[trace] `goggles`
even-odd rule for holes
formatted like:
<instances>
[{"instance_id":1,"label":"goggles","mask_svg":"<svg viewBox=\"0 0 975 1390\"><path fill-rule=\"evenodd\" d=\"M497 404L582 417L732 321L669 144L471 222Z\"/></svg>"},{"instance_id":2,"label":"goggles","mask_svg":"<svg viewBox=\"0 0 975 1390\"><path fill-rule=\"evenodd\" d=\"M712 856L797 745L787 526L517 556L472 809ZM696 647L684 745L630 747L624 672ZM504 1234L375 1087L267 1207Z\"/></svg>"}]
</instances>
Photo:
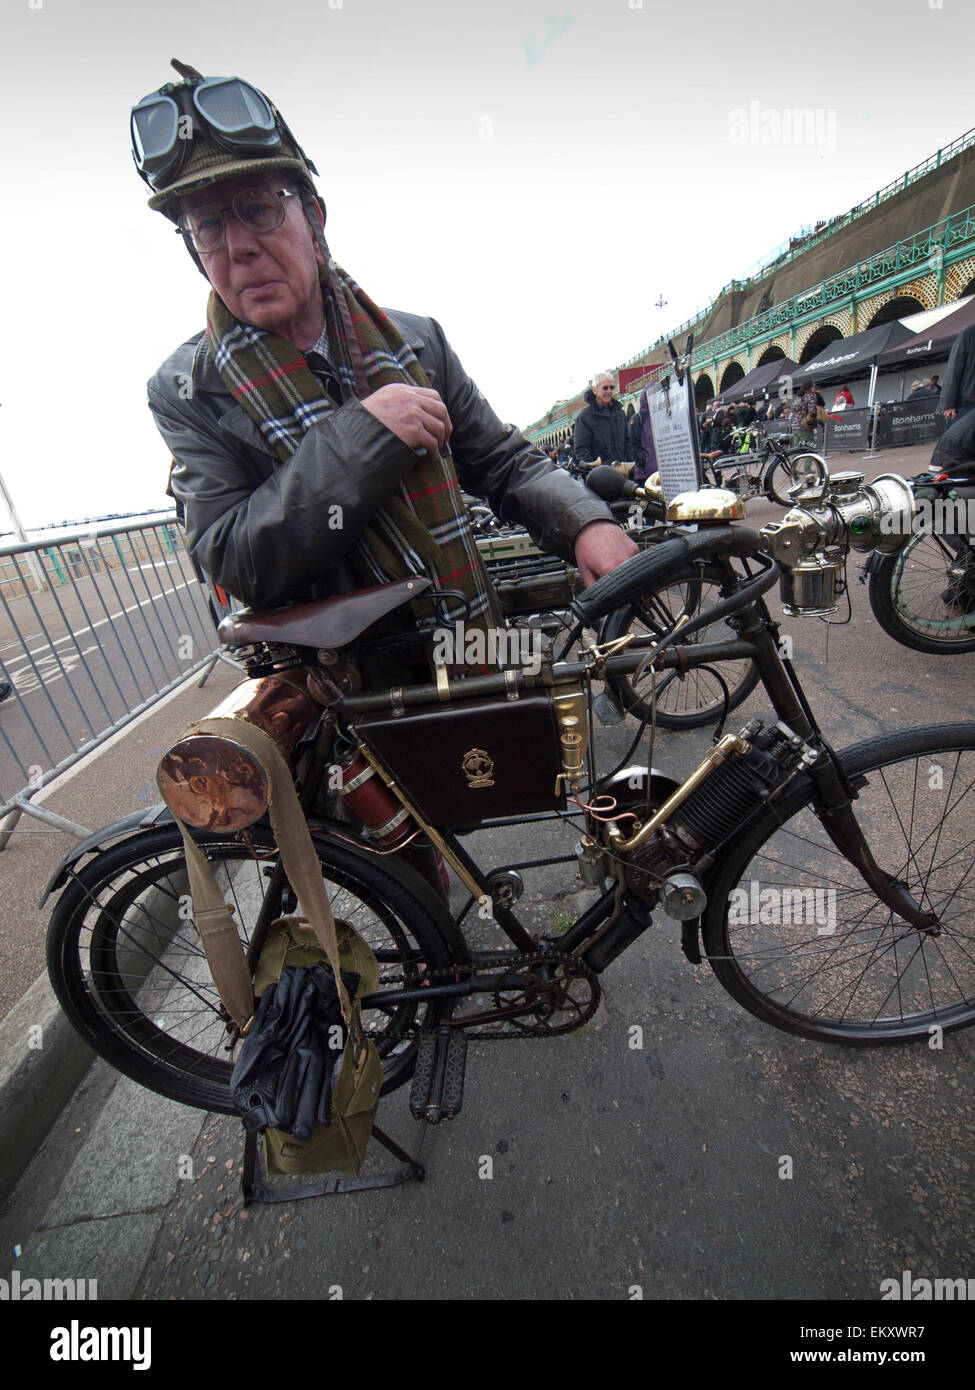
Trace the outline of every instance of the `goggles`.
<instances>
[{"instance_id":1,"label":"goggles","mask_svg":"<svg viewBox=\"0 0 975 1390\"><path fill-rule=\"evenodd\" d=\"M319 172L298 145L280 114L256 88L236 77L214 77L169 84L143 98L131 111L132 153L138 172L154 191L167 184L183 162L195 134L202 128L217 146L244 156L273 155L282 150L284 133L312 173Z\"/></svg>"}]
</instances>

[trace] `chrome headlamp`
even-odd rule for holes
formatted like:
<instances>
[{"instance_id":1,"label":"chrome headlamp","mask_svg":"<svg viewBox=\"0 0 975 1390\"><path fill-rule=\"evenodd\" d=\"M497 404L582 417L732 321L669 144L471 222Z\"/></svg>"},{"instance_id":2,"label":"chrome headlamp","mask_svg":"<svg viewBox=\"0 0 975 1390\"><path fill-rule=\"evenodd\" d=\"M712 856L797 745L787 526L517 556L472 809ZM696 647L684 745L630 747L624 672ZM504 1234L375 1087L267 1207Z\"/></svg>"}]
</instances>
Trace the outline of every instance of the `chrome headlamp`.
<instances>
[{"instance_id":1,"label":"chrome headlamp","mask_svg":"<svg viewBox=\"0 0 975 1390\"><path fill-rule=\"evenodd\" d=\"M912 488L904 479L895 474L882 475L866 485L863 473L847 472L823 480L820 486L798 494L796 505L780 520L761 528L766 550L782 567L781 596L788 615L822 615L836 610L838 596L842 591L842 571L848 551L895 553L911 535L917 509Z\"/></svg>"}]
</instances>

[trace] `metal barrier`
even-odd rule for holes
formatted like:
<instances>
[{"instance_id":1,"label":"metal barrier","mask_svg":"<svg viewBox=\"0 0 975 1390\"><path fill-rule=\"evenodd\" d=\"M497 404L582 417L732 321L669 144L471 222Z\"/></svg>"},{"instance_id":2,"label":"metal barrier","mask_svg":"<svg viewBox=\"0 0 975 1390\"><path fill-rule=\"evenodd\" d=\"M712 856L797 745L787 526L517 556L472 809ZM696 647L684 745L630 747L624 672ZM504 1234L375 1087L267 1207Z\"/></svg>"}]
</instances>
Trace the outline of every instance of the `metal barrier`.
<instances>
[{"instance_id":1,"label":"metal barrier","mask_svg":"<svg viewBox=\"0 0 975 1390\"><path fill-rule=\"evenodd\" d=\"M0 677L11 684L11 693L0 705L0 851L23 812L82 838L88 833L83 827L31 804L31 796L199 670L202 684L222 654L215 630L219 599L195 568L174 513L155 522L90 528L43 542L0 546Z\"/></svg>"}]
</instances>

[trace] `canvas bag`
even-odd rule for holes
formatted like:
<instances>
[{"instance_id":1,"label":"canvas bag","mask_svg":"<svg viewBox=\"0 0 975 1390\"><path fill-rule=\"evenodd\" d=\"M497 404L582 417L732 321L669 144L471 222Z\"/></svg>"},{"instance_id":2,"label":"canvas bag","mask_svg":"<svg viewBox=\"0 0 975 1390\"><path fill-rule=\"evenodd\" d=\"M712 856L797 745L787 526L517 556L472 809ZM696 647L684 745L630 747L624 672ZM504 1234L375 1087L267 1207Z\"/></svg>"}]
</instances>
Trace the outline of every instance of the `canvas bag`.
<instances>
[{"instance_id":1,"label":"canvas bag","mask_svg":"<svg viewBox=\"0 0 975 1390\"><path fill-rule=\"evenodd\" d=\"M334 923L342 972L355 972L360 978L352 1003L347 1035L331 1095L331 1124L316 1124L308 1139L299 1139L279 1128L267 1128L262 1132L266 1173L298 1175L336 1171L357 1175L365 1155L382 1086L382 1071L377 1049L364 1035L357 1000L379 987L378 961L366 942L349 924L339 919ZM308 968L328 961L307 919L286 916L271 923L255 973L255 992L260 998L286 967Z\"/></svg>"}]
</instances>

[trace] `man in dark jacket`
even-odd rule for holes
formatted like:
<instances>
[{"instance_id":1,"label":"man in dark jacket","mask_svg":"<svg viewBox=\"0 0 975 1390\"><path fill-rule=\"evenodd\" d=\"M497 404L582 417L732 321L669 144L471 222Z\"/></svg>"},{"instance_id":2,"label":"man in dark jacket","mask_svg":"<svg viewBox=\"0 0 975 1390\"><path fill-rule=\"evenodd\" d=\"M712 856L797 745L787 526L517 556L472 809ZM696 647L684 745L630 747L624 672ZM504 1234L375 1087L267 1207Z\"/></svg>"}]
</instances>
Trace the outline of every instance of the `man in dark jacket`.
<instances>
[{"instance_id":1,"label":"man in dark jacket","mask_svg":"<svg viewBox=\"0 0 975 1390\"><path fill-rule=\"evenodd\" d=\"M472 619L489 616L493 604L458 488L487 498L499 515L527 526L541 546L576 562L586 585L637 551L602 503L497 417L464 370L434 320L379 309L332 259L324 238L324 206L315 190L310 163L264 94L237 79L207 79L179 65L184 81L149 95L132 112L133 143L138 170L154 192L148 205L177 223L190 255L211 284L207 329L178 348L149 383L149 406L176 462L171 481L195 559L224 589L258 607L341 593L412 573L467 594Z\"/></svg>"},{"instance_id":2,"label":"man in dark jacket","mask_svg":"<svg viewBox=\"0 0 975 1390\"><path fill-rule=\"evenodd\" d=\"M576 418L574 430L574 457L581 462L593 463L599 458L603 463L635 461L623 408L615 397L615 382L607 373L597 375L585 396L586 405Z\"/></svg>"},{"instance_id":3,"label":"man in dark jacket","mask_svg":"<svg viewBox=\"0 0 975 1390\"><path fill-rule=\"evenodd\" d=\"M940 388L940 411L949 423L961 418L975 407L975 323L960 332L955 338Z\"/></svg>"}]
</instances>

